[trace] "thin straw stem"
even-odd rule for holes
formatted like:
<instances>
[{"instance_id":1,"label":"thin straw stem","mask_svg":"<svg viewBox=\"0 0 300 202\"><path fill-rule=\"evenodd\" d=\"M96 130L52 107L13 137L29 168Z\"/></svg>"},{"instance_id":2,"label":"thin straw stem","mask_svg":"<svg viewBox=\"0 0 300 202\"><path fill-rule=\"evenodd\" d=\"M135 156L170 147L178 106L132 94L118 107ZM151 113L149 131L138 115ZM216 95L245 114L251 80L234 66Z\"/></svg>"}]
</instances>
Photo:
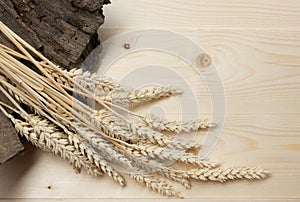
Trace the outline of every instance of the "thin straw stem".
<instances>
[{"instance_id":1,"label":"thin straw stem","mask_svg":"<svg viewBox=\"0 0 300 202\"><path fill-rule=\"evenodd\" d=\"M19 41L27 46L31 46L13 32L5 25L0 21L0 29L22 53L27 56L32 63L53 83L60 91L68 97L70 97L70 95L61 87L57 84L57 83L44 69L26 50L18 41Z\"/></svg>"}]
</instances>

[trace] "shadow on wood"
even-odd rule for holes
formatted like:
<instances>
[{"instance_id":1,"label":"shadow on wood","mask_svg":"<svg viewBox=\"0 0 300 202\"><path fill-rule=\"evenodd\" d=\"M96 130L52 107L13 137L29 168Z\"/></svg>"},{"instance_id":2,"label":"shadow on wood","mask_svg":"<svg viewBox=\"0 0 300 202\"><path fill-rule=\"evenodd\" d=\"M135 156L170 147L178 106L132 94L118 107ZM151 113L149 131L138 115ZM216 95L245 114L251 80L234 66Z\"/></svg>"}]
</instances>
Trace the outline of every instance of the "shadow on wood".
<instances>
[{"instance_id":1,"label":"shadow on wood","mask_svg":"<svg viewBox=\"0 0 300 202\"><path fill-rule=\"evenodd\" d=\"M36 149L35 147L26 142L24 146L26 150L23 155L20 155L13 160L14 161L9 161L1 166L0 165L0 170L1 182L6 182L0 184L0 189L9 195L12 193L16 190L23 190L21 189L23 188L19 187L19 183L26 174L26 173L30 171L30 168L34 166L36 159ZM1 199L3 197L1 196L0 196Z\"/></svg>"}]
</instances>

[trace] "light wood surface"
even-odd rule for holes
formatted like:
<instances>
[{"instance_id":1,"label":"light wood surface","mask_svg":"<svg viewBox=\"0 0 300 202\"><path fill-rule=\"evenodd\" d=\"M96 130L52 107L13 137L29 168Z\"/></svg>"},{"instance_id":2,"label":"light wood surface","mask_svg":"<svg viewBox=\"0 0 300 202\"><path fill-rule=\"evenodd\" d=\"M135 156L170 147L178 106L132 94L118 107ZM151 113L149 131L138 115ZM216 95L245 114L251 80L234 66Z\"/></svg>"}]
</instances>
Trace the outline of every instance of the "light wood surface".
<instances>
[{"instance_id":1,"label":"light wood surface","mask_svg":"<svg viewBox=\"0 0 300 202\"><path fill-rule=\"evenodd\" d=\"M187 27L212 28L271 28L299 28L300 24L299 20L300 14L299 10L300 8L298 0L267 0L263 1L259 0L179 0L113 0L111 6L106 7L106 14L113 14L106 18L105 27L112 27L116 28L123 27Z\"/></svg>"},{"instance_id":2,"label":"light wood surface","mask_svg":"<svg viewBox=\"0 0 300 202\"><path fill-rule=\"evenodd\" d=\"M251 1L241 0L185 0L151 0L112 0L112 5L105 8L106 22L100 32L102 41L127 31L148 28L161 28L181 34L195 42L211 57L223 81L226 98L226 115L224 128L219 143L209 158L222 162L223 166L248 165L259 165L268 169L273 175L266 180L259 182L236 181L227 184L194 182L191 190L181 190L187 201L231 199L242 200L250 200L267 199L271 201L287 199L296 201L300 199L299 191L300 187L300 1L296 0ZM42 152L27 145L27 151L25 155L0 167L0 198L24 198L24 202L32 198L51 198L44 201L54 201L58 198L105 200L121 199L126 202L138 198L160 200L161 196L129 180L127 188L121 188L106 177L94 178L83 173L79 175L73 172L68 163L50 154ZM140 51L122 58L112 65L107 75L120 80L129 72L139 67L154 64L165 66L179 73L188 83L195 95L183 94L187 100L196 98L201 115L209 117L212 111L210 95L199 75L194 72L189 65L178 58L168 54L155 51ZM173 98L158 103L172 120L179 116L178 102ZM148 105L137 109L145 113L151 109ZM191 117L195 114L187 114Z\"/></svg>"}]
</instances>

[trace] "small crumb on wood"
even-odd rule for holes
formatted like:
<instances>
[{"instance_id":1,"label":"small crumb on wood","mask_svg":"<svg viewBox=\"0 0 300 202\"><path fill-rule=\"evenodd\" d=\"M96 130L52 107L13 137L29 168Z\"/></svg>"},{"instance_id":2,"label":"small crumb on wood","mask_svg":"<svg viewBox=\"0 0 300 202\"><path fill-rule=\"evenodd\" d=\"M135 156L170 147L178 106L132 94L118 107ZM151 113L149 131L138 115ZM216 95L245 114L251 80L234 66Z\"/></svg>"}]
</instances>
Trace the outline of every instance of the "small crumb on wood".
<instances>
[{"instance_id":1,"label":"small crumb on wood","mask_svg":"<svg viewBox=\"0 0 300 202\"><path fill-rule=\"evenodd\" d=\"M124 43L124 48L126 49L130 49L130 44L128 43Z\"/></svg>"}]
</instances>

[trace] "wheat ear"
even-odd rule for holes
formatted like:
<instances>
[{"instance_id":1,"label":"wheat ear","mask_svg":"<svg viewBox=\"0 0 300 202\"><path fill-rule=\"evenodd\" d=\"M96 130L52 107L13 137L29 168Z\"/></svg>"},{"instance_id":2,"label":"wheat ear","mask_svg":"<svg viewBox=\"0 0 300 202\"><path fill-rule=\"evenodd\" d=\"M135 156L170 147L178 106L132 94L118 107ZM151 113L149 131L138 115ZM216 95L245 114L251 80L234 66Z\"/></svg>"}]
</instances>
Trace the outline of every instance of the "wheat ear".
<instances>
[{"instance_id":1,"label":"wheat ear","mask_svg":"<svg viewBox=\"0 0 300 202\"><path fill-rule=\"evenodd\" d=\"M141 138L139 137L130 130L128 126L128 122L114 115L110 112L104 109L101 110L100 109L96 115L98 120L100 124L99 125L100 129L106 134L111 137L125 141L136 142L138 142Z\"/></svg>"},{"instance_id":2,"label":"wheat ear","mask_svg":"<svg viewBox=\"0 0 300 202\"><path fill-rule=\"evenodd\" d=\"M141 153L140 154L150 158L155 158L163 160L176 161L180 161L187 164L191 164L196 165L201 168L207 167L209 168L213 168L218 166L218 163L212 161L204 160L200 160L200 158L199 157L187 152L183 150L173 149L171 149L167 147L161 147L157 145L133 145L133 149L127 150L130 151L132 154L137 155L137 153Z\"/></svg>"},{"instance_id":3,"label":"wheat ear","mask_svg":"<svg viewBox=\"0 0 300 202\"><path fill-rule=\"evenodd\" d=\"M178 122L180 121L167 121L169 120L150 114L152 115L145 116L143 120L151 127L156 129L160 131L169 131L178 133L183 132L188 132L195 131L203 129L207 129L215 126L215 124L214 124L209 121L205 119L201 120L193 120Z\"/></svg>"},{"instance_id":4,"label":"wheat ear","mask_svg":"<svg viewBox=\"0 0 300 202\"><path fill-rule=\"evenodd\" d=\"M215 181L224 182L229 180L240 179L259 180L267 177L269 174L267 171L261 168L257 167L236 167L232 168L223 168L209 169L205 168L205 169L192 170L187 172L187 175L191 178L204 181L210 180L211 181Z\"/></svg>"},{"instance_id":5,"label":"wheat ear","mask_svg":"<svg viewBox=\"0 0 300 202\"><path fill-rule=\"evenodd\" d=\"M170 185L164 181L155 177L151 175L132 174L130 174L130 177L137 181L139 183L144 185L148 188L155 191L160 193L166 196L171 197L182 198L182 196L180 194L180 192Z\"/></svg>"},{"instance_id":6,"label":"wheat ear","mask_svg":"<svg viewBox=\"0 0 300 202\"><path fill-rule=\"evenodd\" d=\"M162 86L164 87L156 87L148 89L144 89L140 90L139 89L135 90L121 91L113 91L105 95L98 98L102 99L106 101L118 104L137 104L143 102L148 102L153 100L157 100L162 98L169 97L175 95L181 94L183 92L179 89L174 87L168 87Z\"/></svg>"},{"instance_id":7,"label":"wheat ear","mask_svg":"<svg viewBox=\"0 0 300 202\"><path fill-rule=\"evenodd\" d=\"M100 76L95 73L91 73L87 71L83 71L82 69L72 69L70 70L63 70L63 72L69 76L76 82L80 85L94 92L97 91L98 93L101 92L108 93L112 91L117 91L122 89L118 83L112 79L104 76ZM67 79L59 72L48 70L57 82L70 87L74 87L69 81L68 79Z\"/></svg>"}]
</instances>

